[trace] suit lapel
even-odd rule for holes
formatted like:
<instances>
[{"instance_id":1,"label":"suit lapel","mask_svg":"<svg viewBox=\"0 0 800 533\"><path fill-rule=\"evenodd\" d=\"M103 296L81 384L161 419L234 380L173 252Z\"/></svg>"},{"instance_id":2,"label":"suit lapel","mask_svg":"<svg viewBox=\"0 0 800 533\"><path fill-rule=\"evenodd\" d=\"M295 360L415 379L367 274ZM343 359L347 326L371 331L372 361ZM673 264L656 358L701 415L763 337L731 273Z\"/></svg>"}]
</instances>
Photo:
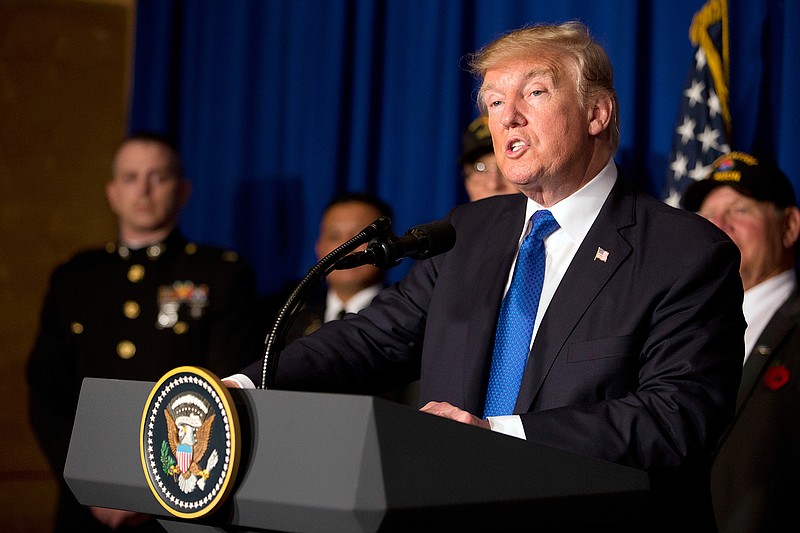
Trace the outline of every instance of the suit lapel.
<instances>
[{"instance_id":1,"label":"suit lapel","mask_svg":"<svg viewBox=\"0 0 800 533\"><path fill-rule=\"evenodd\" d=\"M572 331L614 273L631 255L632 247L619 233L619 229L634 224L634 214L635 200L627 185L619 177L617 182L571 262L542 320L525 369L515 412L524 412L530 409L552 364ZM606 261L594 260L599 247L609 252Z\"/></svg>"},{"instance_id":2,"label":"suit lapel","mask_svg":"<svg viewBox=\"0 0 800 533\"><path fill-rule=\"evenodd\" d=\"M742 378L737 399L737 412L741 410L744 405L752 395L766 367L771 364L775 356L775 351L785 338L796 326L800 309L800 293L797 289L776 312L760 336L753 350L749 356L743 368Z\"/></svg>"},{"instance_id":3,"label":"suit lapel","mask_svg":"<svg viewBox=\"0 0 800 533\"><path fill-rule=\"evenodd\" d=\"M504 289L516 253L517 243L523 227L527 202L521 194L520 201L514 202L511 207L497 214L495 218L484 222L492 227L491 232L481 231L483 241L474 244L486 250L487 261L477 266L483 271L482 278L488 280L483 285L468 288L477 292L478 301L489 302L486 306L476 308L470 317L468 330L463 352L463 362L464 404L468 411L481 415L483 411L485 397L496 326Z\"/></svg>"}]
</instances>

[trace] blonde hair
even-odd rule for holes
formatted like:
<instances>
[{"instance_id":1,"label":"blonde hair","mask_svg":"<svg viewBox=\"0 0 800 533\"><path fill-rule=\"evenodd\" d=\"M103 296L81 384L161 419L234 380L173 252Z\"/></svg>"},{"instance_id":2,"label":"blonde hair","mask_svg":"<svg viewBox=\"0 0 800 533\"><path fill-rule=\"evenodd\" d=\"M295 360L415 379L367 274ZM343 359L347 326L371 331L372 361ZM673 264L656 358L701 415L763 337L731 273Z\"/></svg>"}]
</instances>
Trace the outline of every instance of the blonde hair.
<instances>
[{"instance_id":1,"label":"blonde hair","mask_svg":"<svg viewBox=\"0 0 800 533\"><path fill-rule=\"evenodd\" d=\"M569 21L558 25L540 24L521 28L505 34L483 47L468 58L468 65L472 73L482 81L488 70L502 63L521 59L551 57L566 58L572 64L577 82L577 91L581 98L581 105L585 107L592 97L603 95L610 98L613 106L611 126L609 130L609 139L612 151L615 152L619 144L619 106L618 99L613 83L613 69L610 59L604 49L591 36L587 26L578 21ZM481 112L485 114L487 110L482 97L483 86L477 95L477 104ZM566 74L554 65L552 73L555 84Z\"/></svg>"}]
</instances>

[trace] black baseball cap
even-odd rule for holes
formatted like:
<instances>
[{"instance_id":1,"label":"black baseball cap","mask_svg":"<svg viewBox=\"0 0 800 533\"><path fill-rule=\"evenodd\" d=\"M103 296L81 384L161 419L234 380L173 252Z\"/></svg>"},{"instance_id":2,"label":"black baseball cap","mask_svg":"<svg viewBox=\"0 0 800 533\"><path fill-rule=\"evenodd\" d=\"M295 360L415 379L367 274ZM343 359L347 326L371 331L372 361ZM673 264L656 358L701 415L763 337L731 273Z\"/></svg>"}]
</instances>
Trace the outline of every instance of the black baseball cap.
<instances>
[{"instance_id":1,"label":"black baseball cap","mask_svg":"<svg viewBox=\"0 0 800 533\"><path fill-rule=\"evenodd\" d=\"M463 165L471 163L475 161L484 154L493 153L493 145L491 135L488 126L488 120L486 116L480 116L472 121L465 130L462 136L462 153L459 159L459 163Z\"/></svg>"},{"instance_id":2,"label":"black baseball cap","mask_svg":"<svg viewBox=\"0 0 800 533\"><path fill-rule=\"evenodd\" d=\"M762 201L770 202L779 207L796 206L796 201L793 186L787 177L777 166L763 162L751 155L743 152L730 152L719 157L714 161L711 172L707 178L693 183L686 189L682 201L683 207L687 210L695 212L699 211L704 200L711 191L720 186L729 186L741 194Z\"/></svg>"}]
</instances>

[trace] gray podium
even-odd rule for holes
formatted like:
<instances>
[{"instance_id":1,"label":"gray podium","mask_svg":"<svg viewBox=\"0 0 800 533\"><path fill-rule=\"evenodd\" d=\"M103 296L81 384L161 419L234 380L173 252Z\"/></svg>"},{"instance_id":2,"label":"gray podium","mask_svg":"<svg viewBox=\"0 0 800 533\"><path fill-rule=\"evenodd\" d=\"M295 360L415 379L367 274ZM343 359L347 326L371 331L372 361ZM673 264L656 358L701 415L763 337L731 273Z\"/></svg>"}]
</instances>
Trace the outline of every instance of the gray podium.
<instances>
[{"instance_id":1,"label":"gray podium","mask_svg":"<svg viewBox=\"0 0 800 533\"><path fill-rule=\"evenodd\" d=\"M645 472L569 453L440 418L378 398L348 395L256 390L231 390L242 427L242 457L233 493L220 509L198 520L180 520L166 511L151 493L141 465L138 444L142 412L154 382L90 379L84 380L64 474L70 488L82 504L131 510L157 515L168 532L257 531L322 532L419 531L492 531L505 530L562 531L606 528L631 529L645 509L650 482Z\"/></svg>"}]
</instances>

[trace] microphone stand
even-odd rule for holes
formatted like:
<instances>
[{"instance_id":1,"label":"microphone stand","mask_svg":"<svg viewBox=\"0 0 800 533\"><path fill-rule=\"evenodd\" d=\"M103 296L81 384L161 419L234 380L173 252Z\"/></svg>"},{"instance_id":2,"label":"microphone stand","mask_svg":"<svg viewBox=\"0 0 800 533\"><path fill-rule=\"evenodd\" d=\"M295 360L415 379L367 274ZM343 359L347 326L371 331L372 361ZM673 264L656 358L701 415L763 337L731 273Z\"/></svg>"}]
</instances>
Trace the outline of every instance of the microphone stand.
<instances>
[{"instance_id":1,"label":"microphone stand","mask_svg":"<svg viewBox=\"0 0 800 533\"><path fill-rule=\"evenodd\" d=\"M390 217L382 216L369 225L355 236L332 251L311 268L306 275L295 288L279 311L274 324L266 339L262 375L261 389L267 389L273 386L277 370L279 354L285 343L285 336L297 310L308 293L332 271L336 269L336 263L343 257L362 245L389 232L391 225Z\"/></svg>"}]
</instances>

